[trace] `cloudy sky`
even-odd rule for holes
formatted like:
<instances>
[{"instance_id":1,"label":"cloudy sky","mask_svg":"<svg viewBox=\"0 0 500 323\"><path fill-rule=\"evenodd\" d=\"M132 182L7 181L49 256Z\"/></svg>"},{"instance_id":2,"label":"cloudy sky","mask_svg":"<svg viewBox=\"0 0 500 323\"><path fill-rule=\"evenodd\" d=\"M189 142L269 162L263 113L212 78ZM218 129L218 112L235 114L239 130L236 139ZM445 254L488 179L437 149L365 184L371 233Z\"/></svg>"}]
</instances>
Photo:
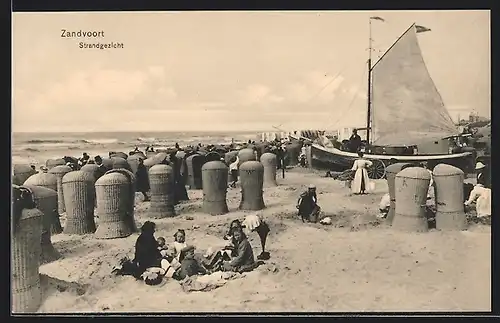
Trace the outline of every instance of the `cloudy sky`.
<instances>
[{"instance_id":1,"label":"cloudy sky","mask_svg":"<svg viewBox=\"0 0 500 323\"><path fill-rule=\"evenodd\" d=\"M420 45L429 70L453 118L466 117L472 109L484 116L490 117L490 16L488 11L447 11L329 12L138 12L103 13L13 13L13 131L120 131L273 130L272 125L290 129L335 128L339 125L352 126L363 125L366 117L366 62L368 54L368 17L375 15L385 18L386 23L374 21L372 29L377 58L413 22L431 28L432 32L419 34ZM123 49L79 49L80 39L61 38L61 29L72 31L104 31L104 38L85 42L123 43Z\"/></svg>"}]
</instances>

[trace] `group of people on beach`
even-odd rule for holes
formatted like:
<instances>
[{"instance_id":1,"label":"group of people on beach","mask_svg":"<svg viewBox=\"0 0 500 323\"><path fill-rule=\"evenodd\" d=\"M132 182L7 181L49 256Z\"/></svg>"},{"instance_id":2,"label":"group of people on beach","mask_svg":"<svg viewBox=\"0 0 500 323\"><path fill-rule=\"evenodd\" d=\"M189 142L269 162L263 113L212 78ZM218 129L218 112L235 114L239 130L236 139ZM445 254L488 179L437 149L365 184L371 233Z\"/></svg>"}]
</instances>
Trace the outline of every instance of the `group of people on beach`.
<instances>
[{"instance_id":1,"label":"group of people on beach","mask_svg":"<svg viewBox=\"0 0 500 323\"><path fill-rule=\"evenodd\" d=\"M169 245L164 237L155 238L156 224L148 220L141 226L141 232L135 244L135 253L133 259L123 258L119 265L112 270L119 275L131 275L138 279L144 279L147 283L152 284L148 280L153 276L157 283L165 277L181 281L188 277L211 274L217 272L236 272L240 273L252 271L260 264L255 259L252 247L247 237L249 233L256 232L261 242L262 252L257 256L257 260L269 260L269 254L265 249L265 245L270 229L266 222L257 214L246 215L244 221L234 220L230 223L228 231L222 238L231 242L219 250L214 251L211 247L207 248L204 254L196 254L196 246L188 244L185 230L179 228L173 236L174 241Z\"/></svg>"}]
</instances>

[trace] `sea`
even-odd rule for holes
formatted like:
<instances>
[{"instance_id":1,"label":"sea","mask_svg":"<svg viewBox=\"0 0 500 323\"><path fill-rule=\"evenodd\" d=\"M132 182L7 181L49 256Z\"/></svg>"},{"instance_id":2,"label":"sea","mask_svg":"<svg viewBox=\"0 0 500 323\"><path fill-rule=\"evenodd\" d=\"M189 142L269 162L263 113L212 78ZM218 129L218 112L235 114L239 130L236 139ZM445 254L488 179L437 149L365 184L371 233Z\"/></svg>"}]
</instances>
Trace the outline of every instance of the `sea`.
<instances>
[{"instance_id":1,"label":"sea","mask_svg":"<svg viewBox=\"0 0 500 323\"><path fill-rule=\"evenodd\" d=\"M260 136L258 131L249 131L245 132L98 132L50 133L46 132L40 133L12 133L12 164L29 164L40 165L45 164L46 160L58 158L65 156L80 157L85 151L92 157L97 155L108 156L109 151L121 151L127 153L137 147L144 151L146 147L152 145L156 148L174 147L177 142L182 148L188 145L207 144L228 144L232 142L246 142L250 140L258 140Z\"/></svg>"}]
</instances>

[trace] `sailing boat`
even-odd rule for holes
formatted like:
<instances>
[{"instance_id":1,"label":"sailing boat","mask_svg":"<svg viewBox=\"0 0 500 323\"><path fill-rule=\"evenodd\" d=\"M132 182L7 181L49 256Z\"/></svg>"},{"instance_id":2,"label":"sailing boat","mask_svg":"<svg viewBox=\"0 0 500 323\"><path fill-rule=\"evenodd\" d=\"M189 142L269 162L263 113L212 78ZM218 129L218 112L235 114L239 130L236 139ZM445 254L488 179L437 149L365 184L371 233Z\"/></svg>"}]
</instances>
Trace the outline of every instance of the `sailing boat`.
<instances>
[{"instance_id":1,"label":"sailing boat","mask_svg":"<svg viewBox=\"0 0 500 323\"><path fill-rule=\"evenodd\" d=\"M396 162L409 162L413 163L426 162L432 167L439 163L447 163L458 167L467 172L471 172L474 161L473 151L458 152L450 147L450 138L458 136L459 132L448 112L424 62L417 37L417 26L413 23L381 57L375 64L371 67L371 43L369 48L370 56L368 63L368 102L366 147L364 157L372 161L373 165L369 173L371 178L384 178L386 165ZM313 143L309 157L315 167L342 171L350 168L358 154ZM297 139L305 138L301 135L290 135Z\"/></svg>"}]
</instances>

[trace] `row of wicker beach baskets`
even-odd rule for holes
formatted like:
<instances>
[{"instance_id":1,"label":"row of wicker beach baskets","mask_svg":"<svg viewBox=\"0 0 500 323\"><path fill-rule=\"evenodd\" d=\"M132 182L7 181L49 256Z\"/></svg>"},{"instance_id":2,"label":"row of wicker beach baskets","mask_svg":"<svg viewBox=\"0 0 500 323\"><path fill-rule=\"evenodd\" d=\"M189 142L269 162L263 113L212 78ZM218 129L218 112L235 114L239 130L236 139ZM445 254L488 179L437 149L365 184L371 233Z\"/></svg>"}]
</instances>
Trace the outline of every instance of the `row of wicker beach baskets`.
<instances>
[{"instance_id":1,"label":"row of wicker beach baskets","mask_svg":"<svg viewBox=\"0 0 500 323\"><path fill-rule=\"evenodd\" d=\"M135 178L132 164L122 158L113 164L113 169L107 172L96 181L94 174L96 165L87 165L78 171L72 171L70 167L63 165L53 166L49 171L35 174L29 166L14 165L14 178L16 182L31 190L37 209L24 209L21 218L11 238L12 302L14 312L35 312L41 304L42 296L39 274L39 265L58 259L60 256L51 243L51 235L60 233L81 235L93 233L95 238L102 239L123 238L136 231L134 216ZM425 208L430 175L427 170L402 164L394 164L387 168L387 177L391 199L391 211L388 218L394 227L415 231L428 230ZM260 210L264 208L263 187L276 186L276 155L269 153L262 154L259 162L255 153L250 149L243 149L238 152L229 152L234 156L226 156L226 160L238 155L240 162L239 172L241 187L240 210ZM229 170L227 164L219 160L196 162L197 155L192 155L188 164L188 184L193 189L203 189L203 212L218 216L229 212L226 199ZM434 168L437 203L436 225L438 229L465 229L465 215L463 211L463 193L462 186L464 175L462 171L452 166L439 165ZM165 164L148 165L151 201L148 217L159 218L175 216L174 201L174 176L172 167ZM59 219L64 213L66 221L63 228ZM200 165L199 173L191 164ZM98 217L97 226L95 220L95 209Z\"/></svg>"},{"instance_id":2,"label":"row of wicker beach baskets","mask_svg":"<svg viewBox=\"0 0 500 323\"><path fill-rule=\"evenodd\" d=\"M113 168L95 181L96 164L84 165L81 170L74 171L68 166L51 164L49 171L36 173L27 165L14 165L13 184L30 189L37 209L25 209L11 238L12 288L12 300L13 312L35 312L41 304L42 298L39 274L39 265L61 258L51 243L51 235L60 233L81 235L93 233L94 237L100 239L124 238L137 231L134 217L135 183L133 157L128 161L123 158L114 157ZM276 186L276 155L269 153L262 154L259 162L256 155L251 149L247 150L243 149L236 153L230 152L229 159L238 154L240 161L241 200L240 210L259 210L264 208L263 186ZM203 156L193 155L188 157L189 186L194 189L203 189L203 211L209 214L218 215L229 212L226 200L229 170L227 164L220 160L203 162ZM174 176L172 166L160 163L148 163L151 201L148 216L152 218L175 217L173 192L174 188ZM61 223L61 218L65 218L64 229ZM95 214L98 220L96 226Z\"/></svg>"}]
</instances>

